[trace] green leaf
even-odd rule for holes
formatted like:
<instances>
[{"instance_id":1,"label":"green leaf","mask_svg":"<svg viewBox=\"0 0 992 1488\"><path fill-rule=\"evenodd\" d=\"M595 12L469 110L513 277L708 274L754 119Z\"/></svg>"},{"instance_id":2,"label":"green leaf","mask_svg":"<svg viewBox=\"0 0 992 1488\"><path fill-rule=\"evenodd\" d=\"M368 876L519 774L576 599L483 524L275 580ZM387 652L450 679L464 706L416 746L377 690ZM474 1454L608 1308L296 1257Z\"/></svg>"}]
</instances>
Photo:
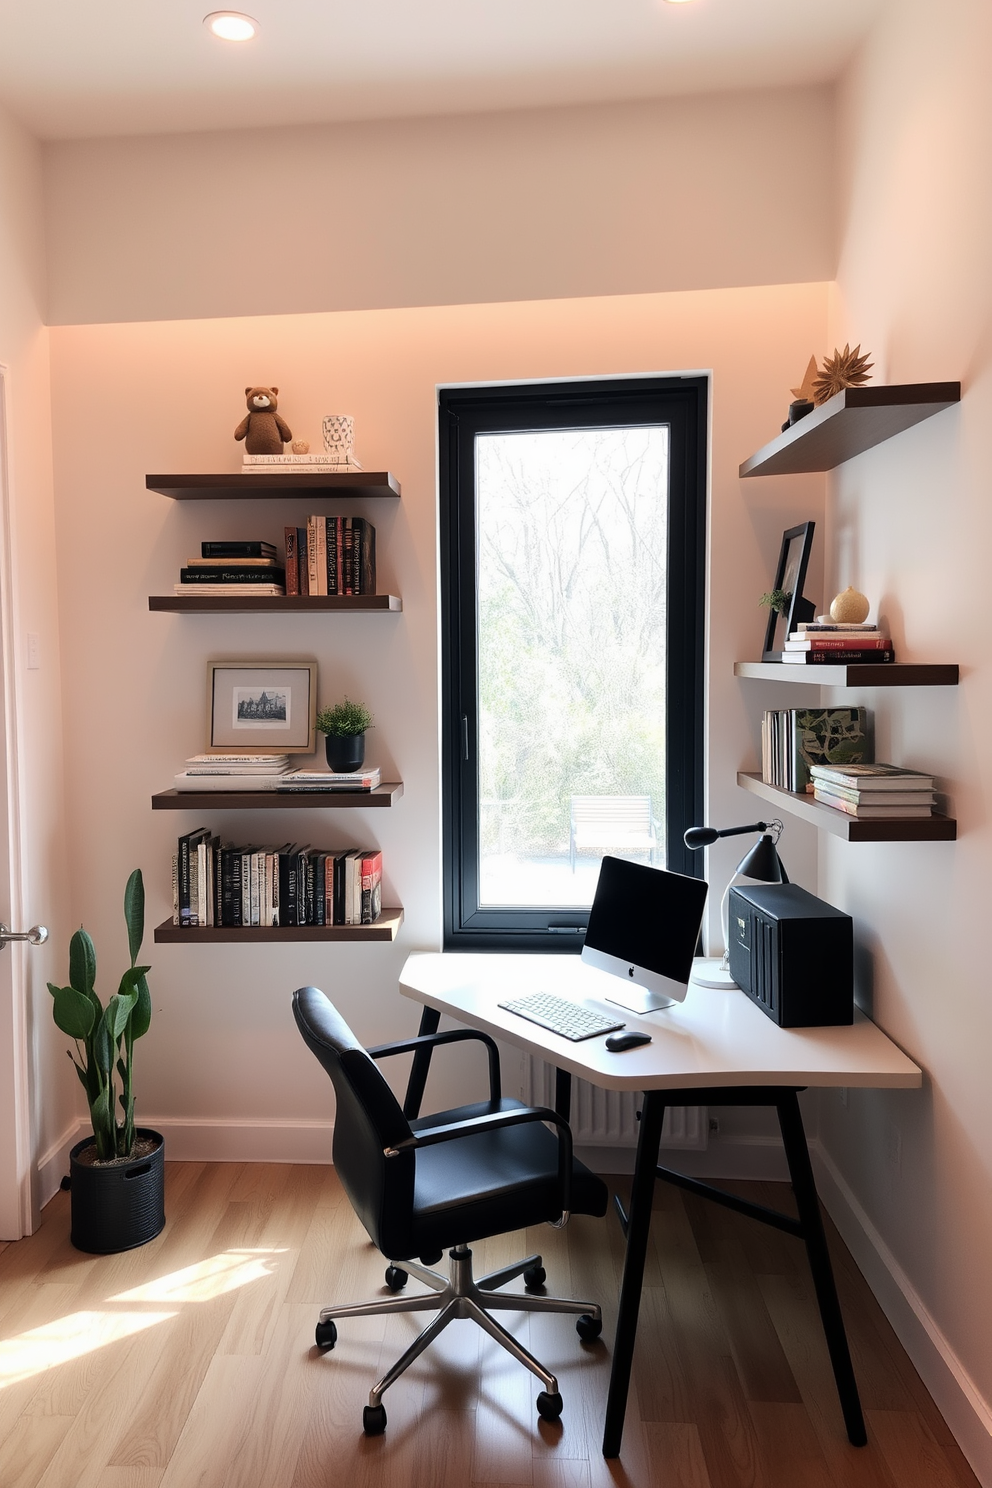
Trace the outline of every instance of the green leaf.
<instances>
[{"instance_id":1,"label":"green leaf","mask_svg":"<svg viewBox=\"0 0 992 1488\"><path fill-rule=\"evenodd\" d=\"M132 1039L136 1039L142 1036L147 1032L150 1025L152 1010L150 993L145 975L141 974L137 986L138 998L131 1016L130 1033Z\"/></svg>"},{"instance_id":2,"label":"green leaf","mask_svg":"<svg viewBox=\"0 0 992 1488\"><path fill-rule=\"evenodd\" d=\"M93 994L96 974L96 955L92 940L87 932L81 927L71 937L69 960L70 968L69 983L77 990L89 996Z\"/></svg>"},{"instance_id":3,"label":"green leaf","mask_svg":"<svg viewBox=\"0 0 992 1488\"><path fill-rule=\"evenodd\" d=\"M57 1027L74 1039L87 1040L97 1020L90 999L72 986L57 988L50 985L54 1001L53 1016Z\"/></svg>"},{"instance_id":4,"label":"green leaf","mask_svg":"<svg viewBox=\"0 0 992 1488\"><path fill-rule=\"evenodd\" d=\"M89 1085L86 1072L76 1059L72 1055L71 1051L66 1051L71 1061L79 1079L84 1089L87 1093L87 1099L89 1103L90 1094Z\"/></svg>"},{"instance_id":5,"label":"green leaf","mask_svg":"<svg viewBox=\"0 0 992 1488\"><path fill-rule=\"evenodd\" d=\"M109 1076L113 1065L113 1058L116 1041L111 1035L111 1026L115 999L111 999L111 1003L96 1027L93 1037L93 1057L96 1067L104 1077Z\"/></svg>"},{"instance_id":6,"label":"green leaf","mask_svg":"<svg viewBox=\"0 0 992 1488\"><path fill-rule=\"evenodd\" d=\"M108 1033L115 1047L118 1043L125 1029L137 996L136 992L124 996L116 995L109 1000L106 1015Z\"/></svg>"},{"instance_id":7,"label":"green leaf","mask_svg":"<svg viewBox=\"0 0 992 1488\"><path fill-rule=\"evenodd\" d=\"M110 1101L110 1085L104 1085L92 1105L90 1112L96 1143L98 1160L106 1160L116 1156L116 1133Z\"/></svg>"},{"instance_id":8,"label":"green leaf","mask_svg":"<svg viewBox=\"0 0 992 1488\"><path fill-rule=\"evenodd\" d=\"M144 913L145 899L142 874L140 869L135 869L129 877L124 893L124 912L127 929L131 964L133 968L137 958L144 934Z\"/></svg>"}]
</instances>

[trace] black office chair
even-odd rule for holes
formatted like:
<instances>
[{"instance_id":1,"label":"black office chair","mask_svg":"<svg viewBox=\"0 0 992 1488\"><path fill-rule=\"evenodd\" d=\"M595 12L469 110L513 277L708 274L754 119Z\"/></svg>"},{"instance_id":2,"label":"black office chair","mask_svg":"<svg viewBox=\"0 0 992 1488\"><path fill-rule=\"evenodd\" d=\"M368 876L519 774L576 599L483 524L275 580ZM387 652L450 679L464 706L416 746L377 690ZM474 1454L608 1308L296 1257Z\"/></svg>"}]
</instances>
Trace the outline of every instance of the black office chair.
<instances>
[{"instance_id":1,"label":"black office chair","mask_svg":"<svg viewBox=\"0 0 992 1488\"><path fill-rule=\"evenodd\" d=\"M472 1318L544 1384L536 1405L543 1420L558 1420L563 1406L556 1379L490 1314L497 1310L577 1313L577 1330L584 1343L597 1339L603 1326L598 1304L542 1296L498 1293L497 1289L521 1275L528 1289L540 1290L546 1277L538 1254L475 1281L468 1242L542 1222L562 1225L570 1212L604 1216L609 1201L606 1185L573 1156L570 1128L555 1112L501 1097L498 1048L489 1036L473 1030L453 1030L364 1049L322 991L308 986L293 993L294 1015L305 1042L331 1077L337 1095L332 1158L346 1193L372 1240L389 1261L384 1280L391 1291L400 1291L411 1274L431 1289L427 1295L384 1298L322 1309L316 1331L317 1346L329 1350L338 1339L334 1318L422 1310L436 1311L437 1315L371 1391L363 1419L365 1434L378 1435L387 1426L382 1394L454 1318ZM483 1041L489 1051L490 1099L409 1121L373 1061L382 1057L470 1039ZM449 1249L449 1277L429 1269ZM557 1136L543 1123L554 1123Z\"/></svg>"}]
</instances>

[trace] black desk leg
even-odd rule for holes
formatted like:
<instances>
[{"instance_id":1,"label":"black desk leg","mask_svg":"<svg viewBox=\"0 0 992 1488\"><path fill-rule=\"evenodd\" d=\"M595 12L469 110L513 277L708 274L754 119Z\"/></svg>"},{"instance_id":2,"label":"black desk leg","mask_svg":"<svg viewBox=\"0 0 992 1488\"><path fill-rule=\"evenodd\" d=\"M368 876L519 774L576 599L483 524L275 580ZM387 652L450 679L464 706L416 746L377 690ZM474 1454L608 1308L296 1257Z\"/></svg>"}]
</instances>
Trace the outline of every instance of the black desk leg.
<instances>
[{"instance_id":1,"label":"black desk leg","mask_svg":"<svg viewBox=\"0 0 992 1488\"><path fill-rule=\"evenodd\" d=\"M644 1093L626 1236L626 1248L603 1442L603 1455L608 1458L619 1457L633 1356L645 1260L650 1226L655 1178L665 1106L665 1095L656 1091Z\"/></svg>"},{"instance_id":2,"label":"black desk leg","mask_svg":"<svg viewBox=\"0 0 992 1488\"><path fill-rule=\"evenodd\" d=\"M556 1068L555 1073L555 1110L567 1123L570 1119L571 1089L572 1076L569 1071Z\"/></svg>"},{"instance_id":3,"label":"black desk leg","mask_svg":"<svg viewBox=\"0 0 992 1488\"><path fill-rule=\"evenodd\" d=\"M429 1072L431 1057L433 1050L428 1047L415 1050L413 1057L403 1109L404 1116L409 1120L416 1118L419 1114ZM434 1034L438 1028L440 1020L440 1012L425 1005L422 1012L418 1035L423 1036Z\"/></svg>"},{"instance_id":4,"label":"black desk leg","mask_svg":"<svg viewBox=\"0 0 992 1488\"><path fill-rule=\"evenodd\" d=\"M801 1114L796 1092L783 1093L776 1103L780 1126L824 1331L848 1436L853 1445L862 1446L867 1442L866 1430L829 1256Z\"/></svg>"}]
</instances>

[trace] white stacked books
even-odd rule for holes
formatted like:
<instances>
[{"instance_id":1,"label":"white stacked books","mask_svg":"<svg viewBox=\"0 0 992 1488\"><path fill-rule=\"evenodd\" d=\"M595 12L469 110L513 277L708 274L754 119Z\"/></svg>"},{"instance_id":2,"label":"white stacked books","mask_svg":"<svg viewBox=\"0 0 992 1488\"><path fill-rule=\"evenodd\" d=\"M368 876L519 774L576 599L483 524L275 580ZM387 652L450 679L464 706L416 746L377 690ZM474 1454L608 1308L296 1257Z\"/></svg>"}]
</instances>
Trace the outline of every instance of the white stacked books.
<instances>
[{"instance_id":1,"label":"white stacked books","mask_svg":"<svg viewBox=\"0 0 992 1488\"><path fill-rule=\"evenodd\" d=\"M274 790L289 770L289 756L285 754L269 755L201 754L186 760L186 769L175 777L175 789L182 791L261 791Z\"/></svg>"},{"instance_id":2,"label":"white stacked books","mask_svg":"<svg viewBox=\"0 0 992 1488\"><path fill-rule=\"evenodd\" d=\"M291 771L281 778L277 788L284 791L368 791L380 786L381 772L377 766L358 771L337 773L326 770L301 770Z\"/></svg>"},{"instance_id":3,"label":"white stacked books","mask_svg":"<svg viewBox=\"0 0 992 1488\"><path fill-rule=\"evenodd\" d=\"M326 453L314 454L293 454L243 455L242 473L256 473L260 471L270 471L274 468L284 472L312 473L317 472L331 473L362 469L361 464L353 457L336 457Z\"/></svg>"}]
</instances>

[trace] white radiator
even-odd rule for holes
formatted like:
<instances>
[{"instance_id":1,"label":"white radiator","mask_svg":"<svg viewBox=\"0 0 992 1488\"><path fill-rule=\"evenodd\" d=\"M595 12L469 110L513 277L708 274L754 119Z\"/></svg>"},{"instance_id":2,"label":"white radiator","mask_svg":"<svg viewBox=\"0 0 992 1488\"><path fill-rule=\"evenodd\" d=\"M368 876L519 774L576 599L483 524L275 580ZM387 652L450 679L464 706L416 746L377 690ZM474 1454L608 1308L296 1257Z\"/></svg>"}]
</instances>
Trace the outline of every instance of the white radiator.
<instances>
[{"instance_id":1,"label":"white radiator","mask_svg":"<svg viewBox=\"0 0 992 1488\"><path fill-rule=\"evenodd\" d=\"M619 1148L636 1147L638 1132L636 1113L640 1106L640 1096L635 1093L606 1090L574 1076L572 1080L570 1124L575 1145L584 1147L597 1146ZM662 1148L704 1151L708 1144L708 1108L704 1106L670 1107L666 1110L661 1141ZM524 1055L523 1099L530 1104L554 1107L555 1073L554 1067L531 1055Z\"/></svg>"}]
</instances>

